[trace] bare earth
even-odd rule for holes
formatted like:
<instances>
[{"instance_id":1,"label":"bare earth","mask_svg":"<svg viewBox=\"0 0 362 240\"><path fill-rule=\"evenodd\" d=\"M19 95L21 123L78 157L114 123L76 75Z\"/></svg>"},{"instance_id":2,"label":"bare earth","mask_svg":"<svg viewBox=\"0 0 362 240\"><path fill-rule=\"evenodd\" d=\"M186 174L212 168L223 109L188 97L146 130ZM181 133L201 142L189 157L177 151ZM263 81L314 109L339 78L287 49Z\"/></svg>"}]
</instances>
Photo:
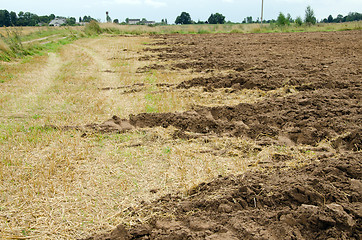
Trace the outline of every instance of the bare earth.
<instances>
[{"instance_id":1,"label":"bare earth","mask_svg":"<svg viewBox=\"0 0 362 240\"><path fill-rule=\"evenodd\" d=\"M177 193L166 195L150 203L144 203L136 209L130 209L128 214L136 216L148 215L153 216L146 222L137 224L131 227L120 225L112 232L91 237L86 239L292 239L362 239L362 199L361 140L362 118L361 111L362 77L362 31L350 32L270 34L175 35L155 37L154 46L147 48L144 56L139 59L156 62L145 67L139 68L138 72L146 72L155 69L162 71L187 71L191 73L199 73L197 77L174 84L165 82L162 86L170 91L200 88L206 94L218 91L225 96L241 93L244 89L270 91L282 89L256 102L214 106L196 105L187 112L143 113L131 115L126 120L115 116L102 124L93 124L82 126L64 126L59 128L73 128L87 132L90 128L103 132L124 132L134 128L175 127L174 138L187 140L201 138L213 134L220 137L245 137L254 141L261 148L272 145L295 147L304 146L307 151L313 151L317 156L314 161L301 167L290 168L285 164L293 157L275 153L268 161L259 162L260 169L252 169L240 175L220 176L211 182L203 183L189 190L187 194ZM136 89L139 85L129 86Z\"/></svg>"}]
</instances>

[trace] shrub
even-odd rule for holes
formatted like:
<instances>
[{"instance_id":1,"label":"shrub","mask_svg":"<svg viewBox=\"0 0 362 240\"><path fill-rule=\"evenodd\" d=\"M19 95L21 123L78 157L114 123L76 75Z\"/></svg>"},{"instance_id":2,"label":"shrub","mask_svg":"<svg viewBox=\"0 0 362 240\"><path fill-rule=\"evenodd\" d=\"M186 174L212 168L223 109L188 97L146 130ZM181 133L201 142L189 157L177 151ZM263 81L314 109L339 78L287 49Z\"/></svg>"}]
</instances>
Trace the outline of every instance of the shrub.
<instances>
[{"instance_id":1,"label":"shrub","mask_svg":"<svg viewBox=\"0 0 362 240\"><path fill-rule=\"evenodd\" d=\"M301 26L303 23L303 21L301 17L299 15L295 20L295 22L297 26Z\"/></svg>"},{"instance_id":2,"label":"shrub","mask_svg":"<svg viewBox=\"0 0 362 240\"><path fill-rule=\"evenodd\" d=\"M283 26L288 25L290 24L288 19L286 18L284 14L280 12L280 13L277 19L276 24L279 26Z\"/></svg>"},{"instance_id":3,"label":"shrub","mask_svg":"<svg viewBox=\"0 0 362 240\"><path fill-rule=\"evenodd\" d=\"M92 21L88 23L85 27L85 30L84 30L86 34L90 36L94 35L98 35L102 33L102 30L98 22L97 22L93 20Z\"/></svg>"}]
</instances>

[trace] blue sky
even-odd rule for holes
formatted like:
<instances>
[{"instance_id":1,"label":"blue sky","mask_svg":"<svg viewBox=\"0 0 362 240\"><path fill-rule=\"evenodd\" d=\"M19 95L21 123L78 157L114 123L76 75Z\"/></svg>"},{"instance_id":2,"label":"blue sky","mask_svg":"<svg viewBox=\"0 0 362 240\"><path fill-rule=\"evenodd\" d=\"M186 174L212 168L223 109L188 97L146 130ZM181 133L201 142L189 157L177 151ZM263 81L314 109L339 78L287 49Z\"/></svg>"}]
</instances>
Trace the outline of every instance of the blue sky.
<instances>
[{"instance_id":1,"label":"blue sky","mask_svg":"<svg viewBox=\"0 0 362 240\"><path fill-rule=\"evenodd\" d=\"M64 0L60 1L38 0L0 0L0 9L5 9L16 12L23 11L28 11L40 15L48 15L52 13L56 15L68 17L76 17L77 19L81 16L88 15L100 20L105 21L105 12L109 11L111 18L123 21L127 18L147 18L147 20L152 20L159 21L164 18L167 18L169 23L173 23L178 15L183 11L189 12L193 20L207 20L211 13L219 12L225 16L227 21L240 22L247 16L251 16L255 19L260 16L261 8L261 0L250 1L244 0ZM314 11L318 20L326 17L330 14L335 17L339 14L346 15L350 12L362 12L362 0L264 0L264 19L276 19L280 11L285 14L290 13L293 18L299 16L304 17L305 8L310 5Z\"/></svg>"}]
</instances>

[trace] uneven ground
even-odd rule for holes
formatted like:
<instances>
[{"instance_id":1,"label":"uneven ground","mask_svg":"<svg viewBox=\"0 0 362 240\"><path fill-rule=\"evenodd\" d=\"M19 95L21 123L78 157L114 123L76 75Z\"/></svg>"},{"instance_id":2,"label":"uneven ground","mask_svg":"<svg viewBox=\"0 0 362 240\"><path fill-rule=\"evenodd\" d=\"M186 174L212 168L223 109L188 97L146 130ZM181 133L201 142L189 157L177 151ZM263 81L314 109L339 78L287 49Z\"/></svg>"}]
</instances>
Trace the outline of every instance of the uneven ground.
<instances>
[{"instance_id":1,"label":"uneven ground","mask_svg":"<svg viewBox=\"0 0 362 240\"><path fill-rule=\"evenodd\" d=\"M6 238L69 239L216 239L361 239L361 191L361 77L362 48L361 31L321 33L265 34L166 35L152 38L144 37L106 37L80 40L63 48L61 52L20 63L2 65L7 73L1 85L0 112L2 117L0 146L1 162L0 236ZM105 231L110 233L93 235Z\"/></svg>"},{"instance_id":2,"label":"uneven ground","mask_svg":"<svg viewBox=\"0 0 362 240\"><path fill-rule=\"evenodd\" d=\"M194 188L185 196L179 193L167 195L150 204L146 203L129 213L138 216L151 216L146 223L134 226L127 230L121 225L110 233L88 239L360 239L362 235L362 211L361 157L360 150L362 146L361 137L361 32L325 33L302 34L167 36L157 42L156 48L146 49L156 54L143 58L161 60L164 64L155 64L143 69L169 69L173 70L186 69L192 72L202 72L201 76L182 82L170 89L184 89L201 88L206 93L217 92L225 97L236 92L240 94L246 89L270 91L283 89L254 103L241 103L234 105L196 106L190 111L179 113L144 113L130 116L129 121L115 118L110 121L121 127L138 127L173 126L180 130L173 135L177 138L191 139L209 134L220 136L243 137L254 140L260 147L269 145L290 146L306 146L318 155L314 161L299 168L288 168L286 163L294 158L286 154L274 154L266 161L258 163L264 170L250 170L241 175L221 177L208 183L203 183ZM105 131L108 123L100 127ZM346 43L339 39L349 39Z\"/></svg>"}]
</instances>

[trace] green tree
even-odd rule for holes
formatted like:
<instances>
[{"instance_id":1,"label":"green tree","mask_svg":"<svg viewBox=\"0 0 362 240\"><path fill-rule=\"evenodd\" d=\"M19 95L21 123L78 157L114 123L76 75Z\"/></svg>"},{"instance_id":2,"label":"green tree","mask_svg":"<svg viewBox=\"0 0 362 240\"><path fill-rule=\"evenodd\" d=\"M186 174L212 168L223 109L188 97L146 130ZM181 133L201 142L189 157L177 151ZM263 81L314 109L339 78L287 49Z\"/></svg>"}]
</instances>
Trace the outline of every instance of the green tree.
<instances>
[{"instance_id":1,"label":"green tree","mask_svg":"<svg viewBox=\"0 0 362 240\"><path fill-rule=\"evenodd\" d=\"M253 21L252 16L250 16L246 18L246 22L249 23L253 23Z\"/></svg>"},{"instance_id":2,"label":"green tree","mask_svg":"<svg viewBox=\"0 0 362 240\"><path fill-rule=\"evenodd\" d=\"M25 25L24 20L24 12L21 11L18 13L17 26L25 26L24 23Z\"/></svg>"},{"instance_id":3,"label":"green tree","mask_svg":"<svg viewBox=\"0 0 362 240\"><path fill-rule=\"evenodd\" d=\"M11 22L10 13L6 10L0 10L0 27L5 26L7 26L5 27L11 26Z\"/></svg>"},{"instance_id":4,"label":"green tree","mask_svg":"<svg viewBox=\"0 0 362 240\"><path fill-rule=\"evenodd\" d=\"M327 23L332 23L333 21L334 20L332 15L329 15L327 21L329 22Z\"/></svg>"},{"instance_id":5,"label":"green tree","mask_svg":"<svg viewBox=\"0 0 362 240\"><path fill-rule=\"evenodd\" d=\"M70 26L74 26L76 23L76 19L73 17L68 18L66 20L66 24Z\"/></svg>"},{"instance_id":6,"label":"green tree","mask_svg":"<svg viewBox=\"0 0 362 240\"><path fill-rule=\"evenodd\" d=\"M83 22L89 22L94 21L96 20L89 16L84 16L83 18Z\"/></svg>"},{"instance_id":7,"label":"green tree","mask_svg":"<svg viewBox=\"0 0 362 240\"><path fill-rule=\"evenodd\" d=\"M175 23L176 24L191 24L192 22L192 20L190 14L186 12L182 12L181 15L176 18Z\"/></svg>"},{"instance_id":8,"label":"green tree","mask_svg":"<svg viewBox=\"0 0 362 240\"><path fill-rule=\"evenodd\" d=\"M362 15L361 13L353 12L351 13L349 13L346 19L346 21L358 21L362 20Z\"/></svg>"},{"instance_id":9,"label":"green tree","mask_svg":"<svg viewBox=\"0 0 362 240\"><path fill-rule=\"evenodd\" d=\"M289 25L289 21L288 20L282 12L280 12L278 17L276 23L278 26L282 26Z\"/></svg>"},{"instance_id":10,"label":"green tree","mask_svg":"<svg viewBox=\"0 0 362 240\"><path fill-rule=\"evenodd\" d=\"M295 22L297 26L301 26L303 23L303 21L301 17L299 15L295 20Z\"/></svg>"},{"instance_id":11,"label":"green tree","mask_svg":"<svg viewBox=\"0 0 362 240\"><path fill-rule=\"evenodd\" d=\"M39 17L39 21L42 23L50 23L51 19L52 21L50 14L49 16L45 15L46 16L41 16Z\"/></svg>"},{"instance_id":12,"label":"green tree","mask_svg":"<svg viewBox=\"0 0 362 240\"><path fill-rule=\"evenodd\" d=\"M211 14L211 15L208 19L208 23L211 24L224 24L225 22L225 16L223 16L223 15L219 13L214 13L216 14Z\"/></svg>"},{"instance_id":13,"label":"green tree","mask_svg":"<svg viewBox=\"0 0 362 240\"><path fill-rule=\"evenodd\" d=\"M333 21L338 23L343 21L343 16L344 15L338 14L336 19L333 19L335 20Z\"/></svg>"},{"instance_id":14,"label":"green tree","mask_svg":"<svg viewBox=\"0 0 362 240\"><path fill-rule=\"evenodd\" d=\"M162 19L161 21L161 25L167 25L167 19Z\"/></svg>"},{"instance_id":15,"label":"green tree","mask_svg":"<svg viewBox=\"0 0 362 240\"><path fill-rule=\"evenodd\" d=\"M24 26L36 26L40 21L40 19L38 15L28 12L22 13L24 12L19 12L18 17L19 15L19 23L21 23L17 25Z\"/></svg>"},{"instance_id":16,"label":"green tree","mask_svg":"<svg viewBox=\"0 0 362 240\"><path fill-rule=\"evenodd\" d=\"M113 22L113 23L118 24L119 24L119 20L118 19L114 19Z\"/></svg>"},{"instance_id":17,"label":"green tree","mask_svg":"<svg viewBox=\"0 0 362 240\"><path fill-rule=\"evenodd\" d=\"M10 21L12 26L17 26L17 18L18 18L16 13L12 11L11 13L10 11Z\"/></svg>"},{"instance_id":18,"label":"green tree","mask_svg":"<svg viewBox=\"0 0 362 240\"><path fill-rule=\"evenodd\" d=\"M305 23L309 25L313 25L316 24L316 17L315 17L313 9L309 6L308 6L305 11Z\"/></svg>"}]
</instances>

